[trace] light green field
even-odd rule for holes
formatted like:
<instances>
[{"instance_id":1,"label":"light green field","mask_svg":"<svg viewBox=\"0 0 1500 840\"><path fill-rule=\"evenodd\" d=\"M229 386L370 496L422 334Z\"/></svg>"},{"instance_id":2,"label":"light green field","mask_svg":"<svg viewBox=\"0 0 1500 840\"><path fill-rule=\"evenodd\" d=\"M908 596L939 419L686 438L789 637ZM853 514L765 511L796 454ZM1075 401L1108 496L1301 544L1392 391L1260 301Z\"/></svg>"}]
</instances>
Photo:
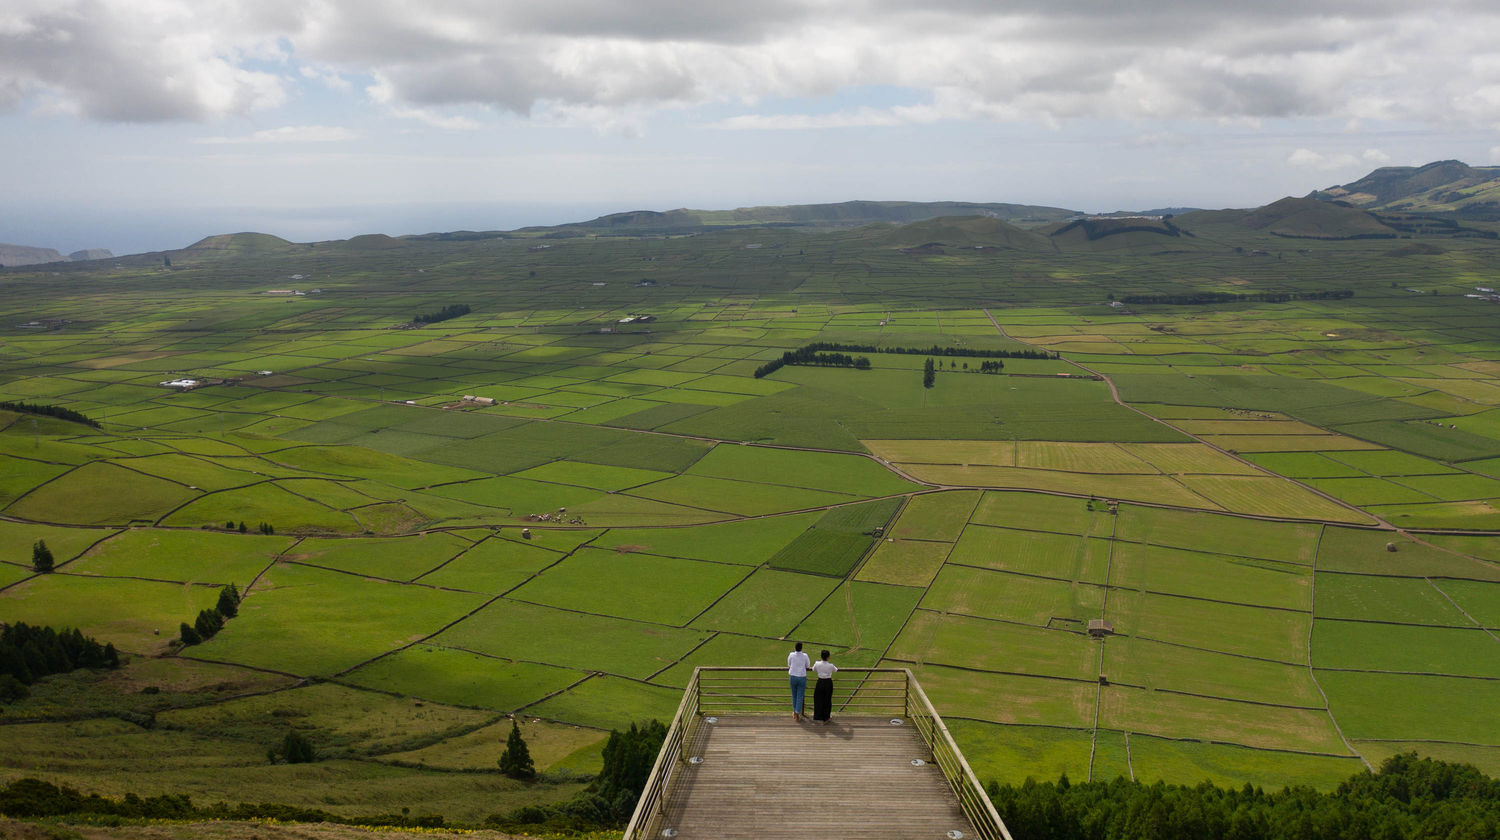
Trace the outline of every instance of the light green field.
<instances>
[{"instance_id":1,"label":"light green field","mask_svg":"<svg viewBox=\"0 0 1500 840\"><path fill-rule=\"evenodd\" d=\"M941 614L922 609L914 615L887 654L889 659L918 665L929 664L1004 673L1059 677L1086 681L1097 676L1098 647L1080 633L1017 625L958 615Z\"/></svg>"},{"instance_id":2,"label":"light green field","mask_svg":"<svg viewBox=\"0 0 1500 840\"><path fill-rule=\"evenodd\" d=\"M7 622L18 621L45 626L83 628L100 641L114 643L120 650L142 653L159 653L166 642L175 637L180 623L193 621L200 610L213 606L218 599L219 587L124 579L103 579L54 574L34 577L0 591L0 612Z\"/></svg>"},{"instance_id":3,"label":"light green field","mask_svg":"<svg viewBox=\"0 0 1500 840\"><path fill-rule=\"evenodd\" d=\"M380 579L404 581L419 577L463 553L472 545L468 541L448 534L436 533L405 537L381 539L343 539L309 538L298 543L293 551L286 555L286 559L307 565L325 567Z\"/></svg>"},{"instance_id":4,"label":"light green field","mask_svg":"<svg viewBox=\"0 0 1500 840\"><path fill-rule=\"evenodd\" d=\"M775 638L784 638L817 608L838 584L828 578L770 569L760 569L751 574L693 621L693 626Z\"/></svg>"},{"instance_id":5,"label":"light green field","mask_svg":"<svg viewBox=\"0 0 1500 840\"><path fill-rule=\"evenodd\" d=\"M1101 587L1062 580L1045 579L960 566L949 565L942 569L923 598L922 606L961 614L1044 627L1056 623L1077 624L1100 616L1105 593Z\"/></svg>"},{"instance_id":6,"label":"light green field","mask_svg":"<svg viewBox=\"0 0 1500 840\"><path fill-rule=\"evenodd\" d=\"M250 534L138 529L126 531L98 545L67 567L68 573L109 577L131 577L204 584L236 584L242 589L294 543L291 537Z\"/></svg>"},{"instance_id":7,"label":"light green field","mask_svg":"<svg viewBox=\"0 0 1500 840\"><path fill-rule=\"evenodd\" d=\"M747 576L747 569L737 565L583 548L514 590L508 597L525 602L563 607L587 602L596 613L675 626L684 626Z\"/></svg>"},{"instance_id":8,"label":"light green field","mask_svg":"<svg viewBox=\"0 0 1500 840\"><path fill-rule=\"evenodd\" d=\"M340 678L352 684L441 703L511 712L570 686L586 677L585 673L535 663L509 662L469 652L418 644L376 660Z\"/></svg>"},{"instance_id":9,"label":"light green field","mask_svg":"<svg viewBox=\"0 0 1500 840\"><path fill-rule=\"evenodd\" d=\"M1312 578L1307 568L1294 564L1240 557L1232 557L1133 543L1117 543L1110 565L1110 584L1153 592L1264 606L1309 610L1312 604Z\"/></svg>"},{"instance_id":10,"label":"light green field","mask_svg":"<svg viewBox=\"0 0 1500 840\"><path fill-rule=\"evenodd\" d=\"M855 575L856 580L905 586L925 587L931 582L946 559L951 547L949 543L911 540L896 540L888 538L880 544Z\"/></svg>"}]
</instances>

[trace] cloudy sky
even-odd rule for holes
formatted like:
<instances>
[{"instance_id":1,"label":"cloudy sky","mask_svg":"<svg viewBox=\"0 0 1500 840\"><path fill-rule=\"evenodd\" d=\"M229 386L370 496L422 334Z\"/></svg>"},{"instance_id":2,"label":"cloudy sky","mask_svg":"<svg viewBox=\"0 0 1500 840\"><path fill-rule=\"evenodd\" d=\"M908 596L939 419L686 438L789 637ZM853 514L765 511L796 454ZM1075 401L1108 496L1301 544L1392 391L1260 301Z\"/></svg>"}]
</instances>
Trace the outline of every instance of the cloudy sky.
<instances>
[{"instance_id":1,"label":"cloudy sky","mask_svg":"<svg viewBox=\"0 0 1500 840\"><path fill-rule=\"evenodd\" d=\"M1093 210L1249 206L1357 178L1375 167L1456 158L1475 164L1500 163L1500 5L1488 0L925 0L20 0L2 0L0 15L0 241L60 248L109 247L119 252L178 247L210 233L253 228L300 240L559 222L625 209L708 208L863 199L1008 201Z\"/></svg>"}]
</instances>

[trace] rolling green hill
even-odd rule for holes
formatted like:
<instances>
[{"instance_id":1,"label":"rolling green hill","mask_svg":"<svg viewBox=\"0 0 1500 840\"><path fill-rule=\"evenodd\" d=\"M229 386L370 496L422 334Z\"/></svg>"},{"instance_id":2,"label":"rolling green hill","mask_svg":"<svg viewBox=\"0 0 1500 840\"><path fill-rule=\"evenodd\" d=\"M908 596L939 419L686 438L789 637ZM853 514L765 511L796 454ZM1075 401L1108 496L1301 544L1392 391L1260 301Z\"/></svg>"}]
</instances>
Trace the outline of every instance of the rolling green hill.
<instances>
[{"instance_id":1,"label":"rolling green hill","mask_svg":"<svg viewBox=\"0 0 1500 840\"><path fill-rule=\"evenodd\" d=\"M1463 218L1482 220L1500 220L1500 167L1473 167L1456 160L1444 160L1417 167L1383 167L1354 182L1313 192L1308 197L1324 201L1339 202L1366 209L1410 213L1450 214Z\"/></svg>"}]
</instances>

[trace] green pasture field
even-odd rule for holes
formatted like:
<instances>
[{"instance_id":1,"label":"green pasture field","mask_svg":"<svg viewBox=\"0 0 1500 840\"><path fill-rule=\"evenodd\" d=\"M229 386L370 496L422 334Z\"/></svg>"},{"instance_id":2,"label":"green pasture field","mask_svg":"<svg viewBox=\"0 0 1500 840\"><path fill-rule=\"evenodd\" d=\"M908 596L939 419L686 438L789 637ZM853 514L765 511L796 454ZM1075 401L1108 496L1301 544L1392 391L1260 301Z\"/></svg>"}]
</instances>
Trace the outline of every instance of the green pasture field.
<instances>
[{"instance_id":1,"label":"green pasture field","mask_svg":"<svg viewBox=\"0 0 1500 840\"><path fill-rule=\"evenodd\" d=\"M744 566L632 553L620 553L584 547L510 592L509 598L530 603L587 610L599 614L676 626L684 626L747 576L748 570Z\"/></svg>"},{"instance_id":2,"label":"green pasture field","mask_svg":"<svg viewBox=\"0 0 1500 840\"><path fill-rule=\"evenodd\" d=\"M841 577L847 575L865 554L875 540L874 530L885 526L896 512L900 499L889 499L830 509L809 528L767 561L770 567Z\"/></svg>"},{"instance_id":3,"label":"green pasture field","mask_svg":"<svg viewBox=\"0 0 1500 840\"><path fill-rule=\"evenodd\" d=\"M1117 633L1217 652L1262 658L1283 663L1306 663L1309 622L1307 613L1121 590L1110 592L1106 617L1112 621ZM1215 628L1213 633L1204 633L1205 626Z\"/></svg>"},{"instance_id":4,"label":"green pasture field","mask_svg":"<svg viewBox=\"0 0 1500 840\"><path fill-rule=\"evenodd\" d=\"M1319 618L1376 620L1450 627L1466 627L1473 626L1434 583L1426 579L1380 577L1366 574L1354 575L1320 572L1317 576L1315 613Z\"/></svg>"},{"instance_id":5,"label":"green pasture field","mask_svg":"<svg viewBox=\"0 0 1500 840\"><path fill-rule=\"evenodd\" d=\"M947 557L949 563L1103 585L1111 548L1109 541L1068 536L1046 532L1034 532L972 524L964 532Z\"/></svg>"},{"instance_id":6,"label":"green pasture field","mask_svg":"<svg viewBox=\"0 0 1500 840\"><path fill-rule=\"evenodd\" d=\"M1087 730L1092 727L1098 687L1096 680L1081 681L1009 674L976 672L929 664L912 666L911 670L936 708L947 720L962 719L1001 724L1039 725Z\"/></svg>"},{"instance_id":7,"label":"green pasture field","mask_svg":"<svg viewBox=\"0 0 1500 840\"><path fill-rule=\"evenodd\" d=\"M651 682L679 689L686 688L695 667L705 666L722 667L782 667L792 649L792 642L783 640L719 633L678 663L654 676ZM810 655L816 660L820 649L818 641L806 642ZM838 664L849 665L841 656L843 650L831 650L831 660Z\"/></svg>"},{"instance_id":8,"label":"green pasture field","mask_svg":"<svg viewBox=\"0 0 1500 840\"><path fill-rule=\"evenodd\" d=\"M581 773L597 773L602 765L602 748L608 736L599 730L538 720L533 718L516 721L537 770L541 772L569 770ZM510 720L503 720L414 750L383 754L379 760L446 770L487 770L496 767L505 747L512 724Z\"/></svg>"},{"instance_id":9,"label":"green pasture field","mask_svg":"<svg viewBox=\"0 0 1500 840\"><path fill-rule=\"evenodd\" d=\"M1316 495L1297 485L1280 478L1257 476L1184 476L1179 479L1187 488L1208 498L1225 510L1257 515L1344 522L1368 522L1370 517Z\"/></svg>"},{"instance_id":10,"label":"green pasture field","mask_svg":"<svg viewBox=\"0 0 1500 840\"><path fill-rule=\"evenodd\" d=\"M1445 529L1500 530L1500 499L1483 501L1441 502L1424 504L1388 505L1370 506L1369 511L1380 516L1399 528Z\"/></svg>"},{"instance_id":11,"label":"green pasture field","mask_svg":"<svg viewBox=\"0 0 1500 840\"><path fill-rule=\"evenodd\" d=\"M1356 478L1303 479L1309 486L1354 505L1404 504L1430 502L1436 500L1434 496L1395 482L1379 478L1365 476Z\"/></svg>"},{"instance_id":12,"label":"green pasture field","mask_svg":"<svg viewBox=\"0 0 1500 840\"><path fill-rule=\"evenodd\" d=\"M3 511L10 516L42 522L53 522L82 525L127 524L133 521L153 522L200 495L183 485L107 463L96 462L80 466L39 486L10 503Z\"/></svg>"},{"instance_id":13,"label":"green pasture field","mask_svg":"<svg viewBox=\"0 0 1500 840\"><path fill-rule=\"evenodd\" d=\"M838 584L830 578L765 568L757 570L724 595L693 621L693 626L730 632L777 638L784 638L822 603Z\"/></svg>"},{"instance_id":14,"label":"green pasture field","mask_svg":"<svg viewBox=\"0 0 1500 840\"><path fill-rule=\"evenodd\" d=\"M320 446L306 445L281 449L267 455L270 460L296 468L329 475L376 479L407 490L428 486L483 477L485 473L455 467L432 464L379 451L356 446Z\"/></svg>"},{"instance_id":15,"label":"green pasture field","mask_svg":"<svg viewBox=\"0 0 1500 840\"><path fill-rule=\"evenodd\" d=\"M1002 673L1046 676L1087 681L1097 677L1098 648L1080 633L1011 624L956 614L939 613L925 607L916 612L888 652L887 659L917 665L931 664Z\"/></svg>"},{"instance_id":16,"label":"green pasture field","mask_svg":"<svg viewBox=\"0 0 1500 840\"><path fill-rule=\"evenodd\" d=\"M1307 666L1230 656L1139 638L1115 637L1105 643L1103 669L1112 685L1175 692L1217 698L1304 708L1321 708L1323 702Z\"/></svg>"},{"instance_id":17,"label":"green pasture field","mask_svg":"<svg viewBox=\"0 0 1500 840\"><path fill-rule=\"evenodd\" d=\"M853 652L864 650L883 652L895 637L922 596L920 589L855 581L844 583L831 593L816 610L795 628L792 635L798 638L815 639L841 646Z\"/></svg>"},{"instance_id":18,"label":"green pasture field","mask_svg":"<svg viewBox=\"0 0 1500 840\"><path fill-rule=\"evenodd\" d=\"M1388 758L1402 753L1413 752L1439 760L1472 765L1491 776L1500 771L1500 747L1436 742L1432 741L1355 741L1355 747L1371 764L1378 766Z\"/></svg>"},{"instance_id":19,"label":"green pasture field","mask_svg":"<svg viewBox=\"0 0 1500 840\"><path fill-rule=\"evenodd\" d=\"M0 613L7 622L19 621L35 625L80 628L100 641L112 643L124 652L157 653L174 637L180 622L192 622L201 610L214 606L218 598L219 587L126 579L106 579L60 574L34 576L0 591Z\"/></svg>"},{"instance_id":20,"label":"green pasture field","mask_svg":"<svg viewBox=\"0 0 1500 840\"><path fill-rule=\"evenodd\" d=\"M1246 459L1271 471L1296 479L1330 479L1363 478L1368 475L1364 471L1319 452L1271 452L1267 453L1248 453L1244 455Z\"/></svg>"},{"instance_id":21,"label":"green pasture field","mask_svg":"<svg viewBox=\"0 0 1500 840\"><path fill-rule=\"evenodd\" d=\"M508 476L441 485L430 489L431 494L507 511L513 517L555 512L560 508L575 507L600 497L604 491Z\"/></svg>"},{"instance_id":22,"label":"green pasture field","mask_svg":"<svg viewBox=\"0 0 1500 840\"><path fill-rule=\"evenodd\" d=\"M502 599L495 601L427 641L433 644L518 661L544 663L569 668L608 673L634 679L644 679L676 662L712 635L709 631L683 629L557 609ZM589 645L576 644L579 638L590 639Z\"/></svg>"},{"instance_id":23,"label":"green pasture field","mask_svg":"<svg viewBox=\"0 0 1500 840\"><path fill-rule=\"evenodd\" d=\"M242 590L295 542L291 537L217 532L135 529L122 532L98 545L64 568L71 574L119 578L126 577L203 584L235 584Z\"/></svg>"},{"instance_id":24,"label":"green pasture field","mask_svg":"<svg viewBox=\"0 0 1500 840\"><path fill-rule=\"evenodd\" d=\"M863 496L884 496L910 492L922 488L896 476L872 460L863 457L830 453L802 452L759 447L719 445L688 469L689 474L837 492Z\"/></svg>"},{"instance_id":25,"label":"green pasture field","mask_svg":"<svg viewBox=\"0 0 1500 840\"><path fill-rule=\"evenodd\" d=\"M1333 755L1348 753L1327 713L1321 708L1288 708L1113 686L1103 688L1100 703L1100 726L1175 738L1191 737L1243 746Z\"/></svg>"},{"instance_id":26,"label":"green pasture field","mask_svg":"<svg viewBox=\"0 0 1500 840\"><path fill-rule=\"evenodd\" d=\"M1269 790L1295 785L1305 785L1324 790L1331 789L1364 768L1357 758L1299 754L1252 749L1228 744L1160 738L1132 732L1129 736L1131 760L1138 780L1149 782L1156 779L1183 784L1194 784L1206 780L1225 786L1254 784Z\"/></svg>"},{"instance_id":27,"label":"green pasture field","mask_svg":"<svg viewBox=\"0 0 1500 840\"><path fill-rule=\"evenodd\" d=\"M413 579L426 585L499 595L510 591L544 569L558 562L565 555L535 545L498 538L490 538L474 544L452 559L417 576Z\"/></svg>"},{"instance_id":28,"label":"green pasture field","mask_svg":"<svg viewBox=\"0 0 1500 840\"><path fill-rule=\"evenodd\" d=\"M181 527L216 527L227 521L246 521L252 528L263 521L282 533L353 533L363 530L352 516L312 498L300 496L278 483L263 483L255 485L208 494L180 507L161 520L163 525Z\"/></svg>"},{"instance_id":29,"label":"green pasture field","mask_svg":"<svg viewBox=\"0 0 1500 840\"><path fill-rule=\"evenodd\" d=\"M660 687L608 675L596 675L567 691L527 707L524 712L546 719L608 729L623 729L632 724L652 720L670 720L681 700L681 692L677 689Z\"/></svg>"},{"instance_id":30,"label":"green pasture field","mask_svg":"<svg viewBox=\"0 0 1500 840\"><path fill-rule=\"evenodd\" d=\"M1005 726L971 719L945 716L944 721L978 778L985 783L991 780L1004 784L1021 784L1028 778L1040 781L1052 781L1064 774L1075 780L1087 779L1092 741L1091 731L1043 726L1013 725Z\"/></svg>"},{"instance_id":31,"label":"green pasture field","mask_svg":"<svg viewBox=\"0 0 1500 840\"><path fill-rule=\"evenodd\" d=\"M1192 513L1121 505L1116 531L1117 539L1237 556L1244 556L1311 565L1320 526L1309 524L1275 523L1204 513Z\"/></svg>"},{"instance_id":32,"label":"green pasture field","mask_svg":"<svg viewBox=\"0 0 1500 840\"><path fill-rule=\"evenodd\" d=\"M289 561L387 580L406 581L418 578L466 551L472 544L467 540L446 533L435 533L396 538L343 539L311 538L302 540L283 558Z\"/></svg>"},{"instance_id":33,"label":"green pasture field","mask_svg":"<svg viewBox=\"0 0 1500 840\"><path fill-rule=\"evenodd\" d=\"M1423 535L1421 542L1389 532L1329 527L1324 529L1318 548L1317 566L1319 570L1411 577L1445 577L1484 580L1500 580L1500 566L1463 554L1464 549L1486 545L1485 538L1480 538L1470 543L1451 543L1445 535Z\"/></svg>"},{"instance_id":34,"label":"green pasture field","mask_svg":"<svg viewBox=\"0 0 1500 840\"><path fill-rule=\"evenodd\" d=\"M980 493L973 491L952 491L917 495L910 498L902 512L901 517L887 533L903 539L918 540L934 540L952 542L958 538L980 498Z\"/></svg>"},{"instance_id":35,"label":"green pasture field","mask_svg":"<svg viewBox=\"0 0 1500 840\"><path fill-rule=\"evenodd\" d=\"M1473 714L1476 709L1494 708L1500 700L1500 682L1459 677L1320 670L1315 675L1328 696L1331 710L1346 735L1352 739L1428 740L1500 746L1500 733L1486 720Z\"/></svg>"},{"instance_id":36,"label":"green pasture field","mask_svg":"<svg viewBox=\"0 0 1500 840\"><path fill-rule=\"evenodd\" d=\"M1053 531L1058 533L1097 536L1107 536L1115 524L1111 517L1096 514L1083 500L1057 497L1041 494L991 491L984 493L970 521L977 524L1001 526L1023 527L1028 530Z\"/></svg>"},{"instance_id":37,"label":"green pasture field","mask_svg":"<svg viewBox=\"0 0 1500 840\"><path fill-rule=\"evenodd\" d=\"M353 575L296 565L277 565L244 595L239 614L221 633L185 654L215 661L226 661L305 676L337 674L378 656L423 639L485 603L485 596L373 581ZM326 633L328 626L338 626L338 634Z\"/></svg>"},{"instance_id":38,"label":"green pasture field","mask_svg":"<svg viewBox=\"0 0 1500 840\"><path fill-rule=\"evenodd\" d=\"M1500 678L1500 657L1495 656L1495 647L1500 644L1487 632L1477 627L1440 627L1382 624L1340 620L1318 619L1313 630L1313 664L1318 668Z\"/></svg>"},{"instance_id":39,"label":"green pasture field","mask_svg":"<svg viewBox=\"0 0 1500 840\"><path fill-rule=\"evenodd\" d=\"M517 478L571 485L614 492L642 485L671 476L672 473L658 471L566 461L555 461L513 474Z\"/></svg>"},{"instance_id":40,"label":"green pasture field","mask_svg":"<svg viewBox=\"0 0 1500 840\"><path fill-rule=\"evenodd\" d=\"M69 470L69 465L46 463L0 455L0 506L8 504L34 488L61 475Z\"/></svg>"},{"instance_id":41,"label":"green pasture field","mask_svg":"<svg viewBox=\"0 0 1500 840\"><path fill-rule=\"evenodd\" d=\"M721 562L759 565L797 537L821 517L821 513L808 513L669 529L640 529L618 528L609 530L596 543L597 547Z\"/></svg>"},{"instance_id":42,"label":"green pasture field","mask_svg":"<svg viewBox=\"0 0 1500 840\"><path fill-rule=\"evenodd\" d=\"M921 602L924 608L959 614L1046 627L1057 623L1078 629L1090 619L1100 617L1105 591L1099 586L1065 580L1048 579L948 564L938 574Z\"/></svg>"},{"instance_id":43,"label":"green pasture field","mask_svg":"<svg viewBox=\"0 0 1500 840\"><path fill-rule=\"evenodd\" d=\"M1307 567L1283 562L1224 556L1164 547L1122 542L1115 546L1110 565L1110 585L1140 590L1255 605L1307 610L1312 606L1312 578Z\"/></svg>"},{"instance_id":44,"label":"green pasture field","mask_svg":"<svg viewBox=\"0 0 1500 840\"><path fill-rule=\"evenodd\" d=\"M563 690L587 677L586 673L542 664L504 661L470 652L417 644L375 660L341 677L343 681L384 692L463 707L512 712Z\"/></svg>"},{"instance_id":45,"label":"green pasture field","mask_svg":"<svg viewBox=\"0 0 1500 840\"><path fill-rule=\"evenodd\" d=\"M1465 580L1441 580L1432 582L1439 589L1474 621L1483 627L1500 630L1500 584Z\"/></svg>"},{"instance_id":46,"label":"green pasture field","mask_svg":"<svg viewBox=\"0 0 1500 840\"><path fill-rule=\"evenodd\" d=\"M33 545L39 540L44 541L53 555L55 563L60 567L92 546L121 531L117 529L66 527L0 520L0 551L6 561L31 567Z\"/></svg>"},{"instance_id":47,"label":"green pasture field","mask_svg":"<svg viewBox=\"0 0 1500 840\"><path fill-rule=\"evenodd\" d=\"M748 516L801 510L853 501L851 495L734 480L711 478L685 474L633 490L630 495L735 515Z\"/></svg>"},{"instance_id":48,"label":"green pasture field","mask_svg":"<svg viewBox=\"0 0 1500 840\"><path fill-rule=\"evenodd\" d=\"M876 549L859 569L855 576L856 580L905 586L925 587L930 583L944 563L951 549L951 544L943 542L915 540L897 540L887 537Z\"/></svg>"}]
</instances>

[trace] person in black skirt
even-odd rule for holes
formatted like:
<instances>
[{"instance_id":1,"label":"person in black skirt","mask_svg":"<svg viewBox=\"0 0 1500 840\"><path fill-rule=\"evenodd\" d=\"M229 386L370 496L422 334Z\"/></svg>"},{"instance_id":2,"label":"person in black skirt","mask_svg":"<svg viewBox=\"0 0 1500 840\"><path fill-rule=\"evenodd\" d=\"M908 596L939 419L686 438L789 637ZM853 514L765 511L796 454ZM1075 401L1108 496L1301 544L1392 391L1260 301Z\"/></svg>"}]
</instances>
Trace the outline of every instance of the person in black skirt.
<instances>
[{"instance_id":1,"label":"person in black skirt","mask_svg":"<svg viewBox=\"0 0 1500 840\"><path fill-rule=\"evenodd\" d=\"M839 669L830 661L830 652L826 649L821 651L820 661L813 664L812 668L817 676L814 692L814 721L825 725L830 721L833 689L832 675Z\"/></svg>"}]
</instances>

